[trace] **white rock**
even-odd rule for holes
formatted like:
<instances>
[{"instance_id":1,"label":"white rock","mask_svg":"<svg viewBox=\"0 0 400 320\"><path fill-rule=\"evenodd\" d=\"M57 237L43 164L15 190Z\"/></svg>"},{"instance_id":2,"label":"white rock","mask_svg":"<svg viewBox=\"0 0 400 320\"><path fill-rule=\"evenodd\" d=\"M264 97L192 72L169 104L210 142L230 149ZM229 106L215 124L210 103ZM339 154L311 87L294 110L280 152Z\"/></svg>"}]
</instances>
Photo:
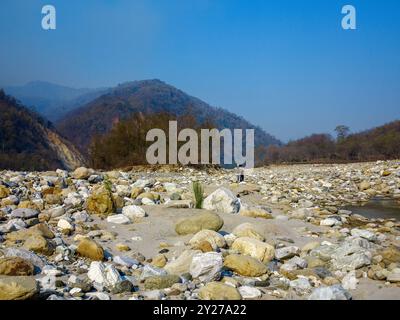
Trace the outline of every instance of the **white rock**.
<instances>
[{"instance_id":1,"label":"white rock","mask_svg":"<svg viewBox=\"0 0 400 320\"><path fill-rule=\"evenodd\" d=\"M150 291L144 291L142 294L142 295L145 299L152 300L160 300L166 295L160 290L152 290Z\"/></svg>"},{"instance_id":2,"label":"white rock","mask_svg":"<svg viewBox=\"0 0 400 320\"><path fill-rule=\"evenodd\" d=\"M65 210L64 207L61 206L57 206L57 207L50 209L49 208L49 212L52 218L60 217L61 216L65 214Z\"/></svg>"},{"instance_id":3,"label":"white rock","mask_svg":"<svg viewBox=\"0 0 400 320\"><path fill-rule=\"evenodd\" d=\"M118 195L122 197L129 196L131 193L131 187L126 185L116 185L116 191Z\"/></svg>"},{"instance_id":4,"label":"white rock","mask_svg":"<svg viewBox=\"0 0 400 320\"><path fill-rule=\"evenodd\" d=\"M74 230L74 228L72 224L65 219L60 219L57 224L57 227L63 230Z\"/></svg>"},{"instance_id":5,"label":"white rock","mask_svg":"<svg viewBox=\"0 0 400 320\"><path fill-rule=\"evenodd\" d=\"M163 184L165 189L167 192L168 193L173 193L177 191L177 187L175 183L169 183L167 182Z\"/></svg>"},{"instance_id":6,"label":"white rock","mask_svg":"<svg viewBox=\"0 0 400 320\"><path fill-rule=\"evenodd\" d=\"M197 278L203 282L209 282L218 278L220 273L220 271L223 265L223 261L221 253L211 252L206 253L201 253L194 255L190 267L190 273L193 278Z\"/></svg>"},{"instance_id":7,"label":"white rock","mask_svg":"<svg viewBox=\"0 0 400 320\"><path fill-rule=\"evenodd\" d=\"M143 205L155 205L154 201L148 198L142 198L141 201Z\"/></svg>"},{"instance_id":8,"label":"white rock","mask_svg":"<svg viewBox=\"0 0 400 320\"><path fill-rule=\"evenodd\" d=\"M134 205L128 205L130 206L125 206L122 210L122 214L128 218L132 221L136 218L141 218L146 216L146 213L144 209L138 206Z\"/></svg>"},{"instance_id":9,"label":"white rock","mask_svg":"<svg viewBox=\"0 0 400 320\"><path fill-rule=\"evenodd\" d=\"M40 284L41 287L45 290L56 290L56 277L52 275L48 275L44 277L37 280Z\"/></svg>"},{"instance_id":10,"label":"white rock","mask_svg":"<svg viewBox=\"0 0 400 320\"><path fill-rule=\"evenodd\" d=\"M89 292L84 294L89 297L98 299L99 300L109 300L111 299L109 295L103 292Z\"/></svg>"},{"instance_id":11,"label":"white rock","mask_svg":"<svg viewBox=\"0 0 400 320\"><path fill-rule=\"evenodd\" d=\"M75 296L81 296L83 293L81 288L73 288L69 291L70 295Z\"/></svg>"},{"instance_id":12,"label":"white rock","mask_svg":"<svg viewBox=\"0 0 400 320\"><path fill-rule=\"evenodd\" d=\"M87 222L89 219L89 214L85 211L81 211L79 212L75 212L72 216L73 219L77 222Z\"/></svg>"},{"instance_id":13,"label":"white rock","mask_svg":"<svg viewBox=\"0 0 400 320\"><path fill-rule=\"evenodd\" d=\"M153 276L160 276L167 275L167 271L163 269L162 269L148 264L143 267L142 273L140 277L141 280L143 280L148 277Z\"/></svg>"},{"instance_id":14,"label":"white rock","mask_svg":"<svg viewBox=\"0 0 400 320\"><path fill-rule=\"evenodd\" d=\"M351 235L358 237L360 237L368 240L369 241L375 241L377 240L377 236L372 232L367 230L363 230L355 228L351 230Z\"/></svg>"},{"instance_id":15,"label":"white rock","mask_svg":"<svg viewBox=\"0 0 400 320\"><path fill-rule=\"evenodd\" d=\"M321 226L327 226L331 227L337 225L341 224L340 223L337 219L331 218L327 218L320 221L320 223Z\"/></svg>"},{"instance_id":16,"label":"white rock","mask_svg":"<svg viewBox=\"0 0 400 320\"><path fill-rule=\"evenodd\" d=\"M171 274L175 274L179 275L184 273L189 272L190 266L192 262L193 256L202 252L199 250L184 250L179 257L173 260L169 261L165 267L164 268L167 272Z\"/></svg>"},{"instance_id":17,"label":"white rock","mask_svg":"<svg viewBox=\"0 0 400 320\"><path fill-rule=\"evenodd\" d=\"M153 179L139 179L131 186L141 188L150 187L154 185L155 184L155 180Z\"/></svg>"},{"instance_id":18,"label":"white rock","mask_svg":"<svg viewBox=\"0 0 400 320\"><path fill-rule=\"evenodd\" d=\"M297 294L302 295L306 294L310 292L311 292L312 287L308 279L304 277L299 277L298 279L291 281L290 282L290 287L294 289Z\"/></svg>"},{"instance_id":19,"label":"white rock","mask_svg":"<svg viewBox=\"0 0 400 320\"><path fill-rule=\"evenodd\" d=\"M231 246L233 243L238 237L236 236L232 233L229 233L224 235L224 238L228 246Z\"/></svg>"},{"instance_id":20,"label":"white rock","mask_svg":"<svg viewBox=\"0 0 400 320\"><path fill-rule=\"evenodd\" d=\"M133 266L134 265L138 265L139 263L139 261L135 259L127 257L122 256L114 256L113 259L114 262L119 265L128 267L129 268Z\"/></svg>"},{"instance_id":21,"label":"white rock","mask_svg":"<svg viewBox=\"0 0 400 320\"><path fill-rule=\"evenodd\" d=\"M111 265L107 265L103 263L97 261L93 261L90 266L88 273L88 276L90 280L96 283L101 284L109 288L113 288L119 283L123 281L123 280L118 271Z\"/></svg>"},{"instance_id":22,"label":"white rock","mask_svg":"<svg viewBox=\"0 0 400 320\"><path fill-rule=\"evenodd\" d=\"M121 214L116 214L118 215L112 215L107 217L107 222L117 224L130 224L131 222L131 220L127 217L126 216Z\"/></svg>"},{"instance_id":23,"label":"white rock","mask_svg":"<svg viewBox=\"0 0 400 320\"><path fill-rule=\"evenodd\" d=\"M344 289L349 290L355 290L359 281L358 280L356 277L355 271L350 271L342 280L342 285Z\"/></svg>"},{"instance_id":24,"label":"white rock","mask_svg":"<svg viewBox=\"0 0 400 320\"><path fill-rule=\"evenodd\" d=\"M26 208L19 208L14 210L13 210L10 216L10 218L15 218L28 219L32 218L37 217L39 213L37 210Z\"/></svg>"},{"instance_id":25,"label":"white rock","mask_svg":"<svg viewBox=\"0 0 400 320\"><path fill-rule=\"evenodd\" d=\"M349 300L352 298L350 293L345 290L341 285L332 285L334 286L316 288L309 297L308 299L311 300Z\"/></svg>"},{"instance_id":26,"label":"white rock","mask_svg":"<svg viewBox=\"0 0 400 320\"><path fill-rule=\"evenodd\" d=\"M280 248L275 250L275 256L277 260L287 259L300 254L301 249L295 246L289 246L287 247Z\"/></svg>"},{"instance_id":27,"label":"white rock","mask_svg":"<svg viewBox=\"0 0 400 320\"><path fill-rule=\"evenodd\" d=\"M259 298L262 296L262 292L258 289L254 287L248 286L242 286L238 288L238 290L241 295L243 299L254 299Z\"/></svg>"},{"instance_id":28,"label":"white rock","mask_svg":"<svg viewBox=\"0 0 400 320\"><path fill-rule=\"evenodd\" d=\"M241 205L240 204L240 200L229 190L225 188L221 187L208 196L205 200L204 198L203 207L204 209L211 210L223 213L239 213Z\"/></svg>"}]
</instances>

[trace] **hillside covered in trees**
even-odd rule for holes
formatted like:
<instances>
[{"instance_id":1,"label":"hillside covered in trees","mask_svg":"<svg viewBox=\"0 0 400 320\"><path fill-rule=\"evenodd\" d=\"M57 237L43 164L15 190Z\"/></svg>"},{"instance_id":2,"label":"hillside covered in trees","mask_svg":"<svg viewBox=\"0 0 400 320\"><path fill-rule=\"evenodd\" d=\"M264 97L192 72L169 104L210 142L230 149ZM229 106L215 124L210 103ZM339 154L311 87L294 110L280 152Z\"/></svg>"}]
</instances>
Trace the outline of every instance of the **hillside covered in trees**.
<instances>
[{"instance_id":1,"label":"hillside covered in trees","mask_svg":"<svg viewBox=\"0 0 400 320\"><path fill-rule=\"evenodd\" d=\"M23 106L11 96L7 96L4 91L0 90L0 169L21 170L33 171L36 170L47 170L60 168L71 169L82 164L84 159L81 156L71 144L57 134L51 123L46 120L34 112Z\"/></svg>"},{"instance_id":2,"label":"hillside covered in trees","mask_svg":"<svg viewBox=\"0 0 400 320\"><path fill-rule=\"evenodd\" d=\"M56 123L58 130L79 148L81 152L87 155L89 146L95 136L103 135L109 132L115 123L129 118L135 113L141 113L145 117L154 114L167 113L174 117L178 117L189 113L193 115L200 124L211 118L217 129L227 128L234 129L255 129L255 145L268 146L272 144L281 145L281 142L258 127L251 124L243 118L221 108L215 108L200 100L187 94L182 91L159 80L146 80L126 83L118 86L109 92L87 104L69 113L62 119Z\"/></svg>"},{"instance_id":3,"label":"hillside covered in trees","mask_svg":"<svg viewBox=\"0 0 400 320\"><path fill-rule=\"evenodd\" d=\"M348 134L349 129L343 126L338 126L336 129L338 135L335 140L330 134L314 134L304 138L290 142L283 146L270 146L265 151L263 163L297 163L320 162L343 162L366 161L384 160L393 159L400 159L400 121L396 121L365 131L358 133Z\"/></svg>"},{"instance_id":4,"label":"hillside covered in trees","mask_svg":"<svg viewBox=\"0 0 400 320\"><path fill-rule=\"evenodd\" d=\"M190 128L195 129L200 137L200 129L212 129L214 126L211 120L206 120L201 123L191 114L187 113L178 117L167 113L161 113L145 115L139 112L126 119L114 124L111 130L107 133L103 135L96 135L93 139L89 147L89 162L92 167L104 169L121 168L136 165L143 165L147 164L146 153L148 147L155 142L146 141L146 135L148 131L155 128L160 129L168 134L169 126L169 121L177 121L179 131L185 128ZM167 137L166 142L167 156L168 158L168 149L169 141ZM178 142L178 148L186 142ZM198 153L200 154L200 143Z\"/></svg>"}]
</instances>

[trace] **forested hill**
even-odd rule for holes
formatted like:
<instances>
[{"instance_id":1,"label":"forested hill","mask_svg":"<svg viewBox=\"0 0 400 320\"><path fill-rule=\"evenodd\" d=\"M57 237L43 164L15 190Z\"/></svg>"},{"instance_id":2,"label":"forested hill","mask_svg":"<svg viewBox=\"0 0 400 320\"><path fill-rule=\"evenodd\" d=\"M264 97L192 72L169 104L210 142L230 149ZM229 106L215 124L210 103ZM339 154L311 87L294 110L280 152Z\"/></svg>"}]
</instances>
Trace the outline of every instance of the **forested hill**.
<instances>
[{"instance_id":1,"label":"forested hill","mask_svg":"<svg viewBox=\"0 0 400 320\"><path fill-rule=\"evenodd\" d=\"M84 163L83 157L80 154L74 147L57 133L51 123L34 112L23 106L14 98L5 94L3 90L0 90L0 170L4 169L17 170L47 170L61 168L72 169Z\"/></svg>"},{"instance_id":2,"label":"forested hill","mask_svg":"<svg viewBox=\"0 0 400 320\"><path fill-rule=\"evenodd\" d=\"M159 80L147 80L126 83L120 85L86 105L69 113L62 119L55 124L60 132L76 145L83 152L87 152L89 144L94 136L104 134L109 132L115 122L128 118L137 112L148 114L167 113L178 116L189 113L193 114L199 122L205 121L209 118L220 129L224 128L255 129L255 144L266 146L273 144L280 145L280 141L267 133L260 128L253 125L241 117L236 115L221 108L213 107L197 98L191 96L178 89Z\"/></svg>"},{"instance_id":3,"label":"forested hill","mask_svg":"<svg viewBox=\"0 0 400 320\"><path fill-rule=\"evenodd\" d=\"M284 162L288 163L309 162L332 162L365 161L400 159L400 121L397 120L381 126L357 133L349 134L340 133L336 139L328 134L314 134L304 138L290 142L284 146L278 147L273 146L268 148L264 162L269 163L280 163Z\"/></svg>"}]
</instances>

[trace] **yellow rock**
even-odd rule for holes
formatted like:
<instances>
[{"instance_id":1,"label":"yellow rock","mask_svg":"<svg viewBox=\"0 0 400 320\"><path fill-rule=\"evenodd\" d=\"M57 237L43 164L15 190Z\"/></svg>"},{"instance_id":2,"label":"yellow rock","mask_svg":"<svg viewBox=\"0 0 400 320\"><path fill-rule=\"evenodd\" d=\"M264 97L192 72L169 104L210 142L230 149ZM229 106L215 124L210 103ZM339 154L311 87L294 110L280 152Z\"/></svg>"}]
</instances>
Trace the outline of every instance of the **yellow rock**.
<instances>
[{"instance_id":1,"label":"yellow rock","mask_svg":"<svg viewBox=\"0 0 400 320\"><path fill-rule=\"evenodd\" d=\"M235 236L240 237L246 237L253 238L258 240L263 241L265 240L264 236L257 232L254 225L250 223L244 223L242 224L237 226L232 232Z\"/></svg>"},{"instance_id":2,"label":"yellow rock","mask_svg":"<svg viewBox=\"0 0 400 320\"><path fill-rule=\"evenodd\" d=\"M116 246L116 249L119 251L123 252L130 251L131 249L128 245L120 243L119 242Z\"/></svg>"},{"instance_id":3,"label":"yellow rock","mask_svg":"<svg viewBox=\"0 0 400 320\"><path fill-rule=\"evenodd\" d=\"M24 276L33 275L34 271L34 267L32 263L19 257L8 257L4 258L0 258L0 275L15 276Z\"/></svg>"},{"instance_id":4,"label":"yellow rock","mask_svg":"<svg viewBox=\"0 0 400 320\"><path fill-rule=\"evenodd\" d=\"M143 188L137 187L133 187L131 193L131 197L132 199L136 199L140 194L144 193L145 190Z\"/></svg>"},{"instance_id":5,"label":"yellow rock","mask_svg":"<svg viewBox=\"0 0 400 320\"><path fill-rule=\"evenodd\" d=\"M0 199L2 199L7 197L11 194L10 193L9 189L2 185L0 185Z\"/></svg>"},{"instance_id":6,"label":"yellow rock","mask_svg":"<svg viewBox=\"0 0 400 320\"><path fill-rule=\"evenodd\" d=\"M211 245L210 242L206 241L201 241L203 242L197 243L193 246L193 249L201 250L204 254L206 252L210 252L214 251L214 249Z\"/></svg>"},{"instance_id":7,"label":"yellow rock","mask_svg":"<svg viewBox=\"0 0 400 320\"><path fill-rule=\"evenodd\" d=\"M223 219L215 213L208 211L201 211L188 218L184 219L180 221L176 224L175 229L176 233L180 235L193 234L205 229L217 231L221 229L224 223Z\"/></svg>"},{"instance_id":8,"label":"yellow rock","mask_svg":"<svg viewBox=\"0 0 400 320\"><path fill-rule=\"evenodd\" d=\"M92 240L88 239L82 239L79 244L76 251L81 256L86 257L92 260L98 261L102 261L104 258L104 251L102 247L96 242Z\"/></svg>"},{"instance_id":9,"label":"yellow rock","mask_svg":"<svg viewBox=\"0 0 400 320\"><path fill-rule=\"evenodd\" d=\"M154 201L160 200L160 195L155 193L149 192L145 192L140 194L137 196L137 199L147 198Z\"/></svg>"},{"instance_id":10,"label":"yellow rock","mask_svg":"<svg viewBox=\"0 0 400 320\"><path fill-rule=\"evenodd\" d=\"M272 219L273 217L270 213L265 210L258 208L247 207L243 207L239 212L240 215L248 217L257 218Z\"/></svg>"},{"instance_id":11,"label":"yellow rock","mask_svg":"<svg viewBox=\"0 0 400 320\"><path fill-rule=\"evenodd\" d=\"M229 285L219 282L210 282L199 290L199 298L202 300L241 300L242 298L238 290L235 288Z\"/></svg>"},{"instance_id":12,"label":"yellow rock","mask_svg":"<svg viewBox=\"0 0 400 320\"><path fill-rule=\"evenodd\" d=\"M232 245L232 249L237 251L243 254L248 255L261 261L265 263L270 261L274 258L275 252L274 247L266 243L260 241L256 239L247 237L240 237L235 240Z\"/></svg>"},{"instance_id":13,"label":"yellow rock","mask_svg":"<svg viewBox=\"0 0 400 320\"><path fill-rule=\"evenodd\" d=\"M252 277L257 277L262 275L267 272L267 268L265 264L258 260L249 256L233 254L226 256L224 262L224 266L230 269L236 273L243 276Z\"/></svg>"},{"instance_id":14,"label":"yellow rock","mask_svg":"<svg viewBox=\"0 0 400 320\"><path fill-rule=\"evenodd\" d=\"M31 298L38 290L38 286L36 281L34 277L24 276L7 276L3 277L0 277L0 300L25 300Z\"/></svg>"},{"instance_id":15,"label":"yellow rock","mask_svg":"<svg viewBox=\"0 0 400 320\"><path fill-rule=\"evenodd\" d=\"M159 268L163 268L166 264L167 263L167 259L165 255L163 254L157 254L152 260L151 264Z\"/></svg>"},{"instance_id":16,"label":"yellow rock","mask_svg":"<svg viewBox=\"0 0 400 320\"><path fill-rule=\"evenodd\" d=\"M190 245L194 247L197 245L206 241L207 242L211 245L212 249L222 248L226 246L226 242L223 236L215 231L211 230L201 230L193 236L189 242Z\"/></svg>"},{"instance_id":17,"label":"yellow rock","mask_svg":"<svg viewBox=\"0 0 400 320\"><path fill-rule=\"evenodd\" d=\"M106 188L102 187L92 192L94 193L87 199L87 211L92 214L96 214L100 215L107 216L113 213L114 211L114 204L113 200L112 195Z\"/></svg>"},{"instance_id":18,"label":"yellow rock","mask_svg":"<svg viewBox=\"0 0 400 320\"><path fill-rule=\"evenodd\" d=\"M18 208L35 209L36 207L31 201L27 200L23 201L22 201L18 204Z\"/></svg>"},{"instance_id":19,"label":"yellow rock","mask_svg":"<svg viewBox=\"0 0 400 320\"><path fill-rule=\"evenodd\" d=\"M31 236L39 235L45 238L51 239L54 238L54 234L45 223L41 223L29 228L12 232L6 235L6 240L9 241L13 242L18 241L24 241Z\"/></svg>"},{"instance_id":20,"label":"yellow rock","mask_svg":"<svg viewBox=\"0 0 400 320\"><path fill-rule=\"evenodd\" d=\"M46 255L51 255L54 251L54 249L44 237L40 235L33 235L26 239L26 240L23 246L25 249L38 253Z\"/></svg>"}]
</instances>

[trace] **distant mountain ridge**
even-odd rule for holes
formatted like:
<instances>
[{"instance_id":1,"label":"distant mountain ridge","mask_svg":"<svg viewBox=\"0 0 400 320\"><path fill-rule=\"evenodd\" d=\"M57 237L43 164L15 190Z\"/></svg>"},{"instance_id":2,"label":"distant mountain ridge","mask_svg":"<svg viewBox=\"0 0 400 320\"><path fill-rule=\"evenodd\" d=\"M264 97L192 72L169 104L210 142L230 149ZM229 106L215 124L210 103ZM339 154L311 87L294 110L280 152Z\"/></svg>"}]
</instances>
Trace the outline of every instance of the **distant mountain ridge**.
<instances>
[{"instance_id":1,"label":"distant mountain ridge","mask_svg":"<svg viewBox=\"0 0 400 320\"><path fill-rule=\"evenodd\" d=\"M5 95L4 91L0 90L0 170L4 169L34 171L54 170L58 168L71 170L85 163L83 156L79 153L73 145L58 134L52 124L31 110L20 104L17 100L10 96Z\"/></svg>"},{"instance_id":2,"label":"distant mountain ridge","mask_svg":"<svg viewBox=\"0 0 400 320\"><path fill-rule=\"evenodd\" d=\"M136 112L149 113L158 113L167 112L174 115L180 116L188 112L192 113L200 123L210 118L219 129L227 128L232 129L255 129L255 146L282 145L280 141L267 133L259 127L253 125L241 117L221 108L212 107L198 98L193 97L159 79L128 82L121 84L85 105L66 114L64 118L56 122L57 129L79 148L82 152L86 152L93 136L105 134L111 130L114 121L124 119Z\"/></svg>"},{"instance_id":3,"label":"distant mountain ridge","mask_svg":"<svg viewBox=\"0 0 400 320\"><path fill-rule=\"evenodd\" d=\"M93 89L89 88L75 88L59 85L44 81L33 81L21 86L9 86L3 87L6 93L18 99L24 105L36 111L51 121L56 121L72 110L80 106L85 104L103 94L107 92L108 88L97 88Z\"/></svg>"}]
</instances>

